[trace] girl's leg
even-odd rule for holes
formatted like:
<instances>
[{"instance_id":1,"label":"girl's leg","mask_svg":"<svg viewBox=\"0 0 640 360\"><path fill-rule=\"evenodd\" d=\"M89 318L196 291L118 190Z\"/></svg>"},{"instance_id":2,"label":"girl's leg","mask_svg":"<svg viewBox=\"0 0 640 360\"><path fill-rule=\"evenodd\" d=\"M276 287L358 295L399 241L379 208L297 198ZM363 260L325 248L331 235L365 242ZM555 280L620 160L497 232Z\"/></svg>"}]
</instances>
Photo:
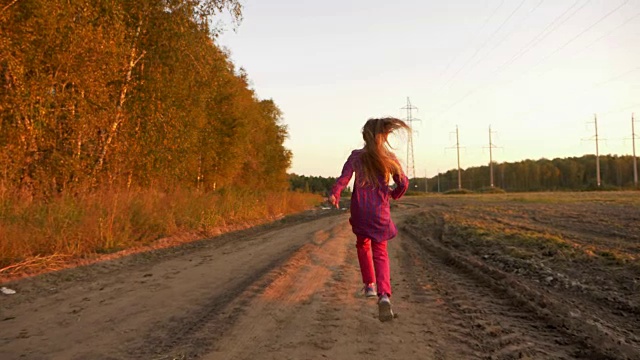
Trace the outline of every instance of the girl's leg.
<instances>
[{"instance_id":1,"label":"girl's leg","mask_svg":"<svg viewBox=\"0 0 640 360\"><path fill-rule=\"evenodd\" d=\"M387 248L387 241L375 242L377 241L372 241L373 262L375 267L375 271L378 296L386 295L390 297L391 295L390 270Z\"/></svg>"},{"instance_id":2,"label":"girl's leg","mask_svg":"<svg viewBox=\"0 0 640 360\"><path fill-rule=\"evenodd\" d=\"M371 249L371 245L372 241L368 238L359 236L357 236L357 240L356 245L359 263L362 276L362 280L365 285L368 285L376 282L375 278L374 267Z\"/></svg>"}]
</instances>

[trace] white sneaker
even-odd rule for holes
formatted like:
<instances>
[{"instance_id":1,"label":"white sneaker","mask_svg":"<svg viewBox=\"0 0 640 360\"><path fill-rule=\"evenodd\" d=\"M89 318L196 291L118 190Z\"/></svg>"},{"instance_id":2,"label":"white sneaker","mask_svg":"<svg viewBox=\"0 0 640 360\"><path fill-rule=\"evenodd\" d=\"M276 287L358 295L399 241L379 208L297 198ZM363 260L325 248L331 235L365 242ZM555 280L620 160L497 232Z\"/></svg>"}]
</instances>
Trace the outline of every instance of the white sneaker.
<instances>
[{"instance_id":1,"label":"white sneaker","mask_svg":"<svg viewBox=\"0 0 640 360\"><path fill-rule=\"evenodd\" d=\"M365 285L363 289L363 294L364 292L365 297L369 298L378 296L377 295L375 285L374 283L370 283L372 284Z\"/></svg>"},{"instance_id":2,"label":"white sneaker","mask_svg":"<svg viewBox=\"0 0 640 360\"><path fill-rule=\"evenodd\" d=\"M386 295L382 295L378 301L379 319L382 322L391 321L394 317L393 311L392 311L389 297Z\"/></svg>"}]
</instances>

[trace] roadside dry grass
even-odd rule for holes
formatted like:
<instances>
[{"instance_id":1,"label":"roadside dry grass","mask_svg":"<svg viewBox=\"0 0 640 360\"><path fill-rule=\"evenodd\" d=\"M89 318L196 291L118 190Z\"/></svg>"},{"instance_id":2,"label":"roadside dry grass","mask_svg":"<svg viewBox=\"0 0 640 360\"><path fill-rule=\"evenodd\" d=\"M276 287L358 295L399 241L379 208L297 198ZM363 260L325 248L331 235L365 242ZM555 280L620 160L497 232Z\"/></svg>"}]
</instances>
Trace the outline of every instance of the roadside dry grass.
<instances>
[{"instance_id":1,"label":"roadside dry grass","mask_svg":"<svg viewBox=\"0 0 640 360\"><path fill-rule=\"evenodd\" d=\"M606 192L587 191L583 192L544 192L522 193L484 194L470 194L457 198L461 200L466 199L485 202L506 202L523 203L562 204L580 203L584 202L591 203L602 203L640 206L640 191L612 191Z\"/></svg>"},{"instance_id":2,"label":"roadside dry grass","mask_svg":"<svg viewBox=\"0 0 640 360\"><path fill-rule=\"evenodd\" d=\"M288 192L276 193L230 192L206 193L195 191L177 190L170 193L147 189L136 191L100 191L78 196L62 196L39 202L7 194L0 197L0 280L60 269L75 264L85 263L151 248L168 246L257 224L276 219L285 215L305 210L319 203L322 199L317 195Z\"/></svg>"}]
</instances>

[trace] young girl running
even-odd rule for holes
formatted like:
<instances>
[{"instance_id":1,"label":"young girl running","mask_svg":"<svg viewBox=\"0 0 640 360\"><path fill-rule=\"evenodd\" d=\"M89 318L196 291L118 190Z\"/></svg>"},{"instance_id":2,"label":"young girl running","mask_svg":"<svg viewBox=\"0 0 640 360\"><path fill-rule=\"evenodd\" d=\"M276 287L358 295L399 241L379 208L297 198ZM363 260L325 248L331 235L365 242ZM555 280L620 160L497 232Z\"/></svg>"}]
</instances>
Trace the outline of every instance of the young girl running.
<instances>
[{"instance_id":1,"label":"young girl running","mask_svg":"<svg viewBox=\"0 0 640 360\"><path fill-rule=\"evenodd\" d=\"M398 199L405 193L408 187L408 181L396 157L389 149L388 135L397 129L411 130L404 122L395 118L368 119L362 130L363 137L365 144L363 148L353 151L344 165L340 176L331 190L329 201L337 208L341 192L347 185L355 171L354 190L352 194L350 209L351 216L349 220L357 239L356 246L364 287L364 292L367 297L378 296L379 321L388 321L393 319L390 300L391 295L390 272L387 248L387 241L397 235L397 229L390 216L389 198ZM388 186L391 176L397 186L393 190Z\"/></svg>"}]
</instances>

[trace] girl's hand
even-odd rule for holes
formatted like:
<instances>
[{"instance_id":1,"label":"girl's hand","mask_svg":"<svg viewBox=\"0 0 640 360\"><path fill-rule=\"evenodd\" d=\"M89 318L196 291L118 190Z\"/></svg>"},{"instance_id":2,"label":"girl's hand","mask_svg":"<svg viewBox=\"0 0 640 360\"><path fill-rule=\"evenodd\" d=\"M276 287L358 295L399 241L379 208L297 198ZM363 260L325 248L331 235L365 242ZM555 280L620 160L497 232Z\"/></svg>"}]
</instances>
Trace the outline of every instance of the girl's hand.
<instances>
[{"instance_id":1,"label":"girl's hand","mask_svg":"<svg viewBox=\"0 0 640 360\"><path fill-rule=\"evenodd\" d=\"M337 208L338 208L338 202L335 196L333 195L332 194L329 198L329 202Z\"/></svg>"}]
</instances>

